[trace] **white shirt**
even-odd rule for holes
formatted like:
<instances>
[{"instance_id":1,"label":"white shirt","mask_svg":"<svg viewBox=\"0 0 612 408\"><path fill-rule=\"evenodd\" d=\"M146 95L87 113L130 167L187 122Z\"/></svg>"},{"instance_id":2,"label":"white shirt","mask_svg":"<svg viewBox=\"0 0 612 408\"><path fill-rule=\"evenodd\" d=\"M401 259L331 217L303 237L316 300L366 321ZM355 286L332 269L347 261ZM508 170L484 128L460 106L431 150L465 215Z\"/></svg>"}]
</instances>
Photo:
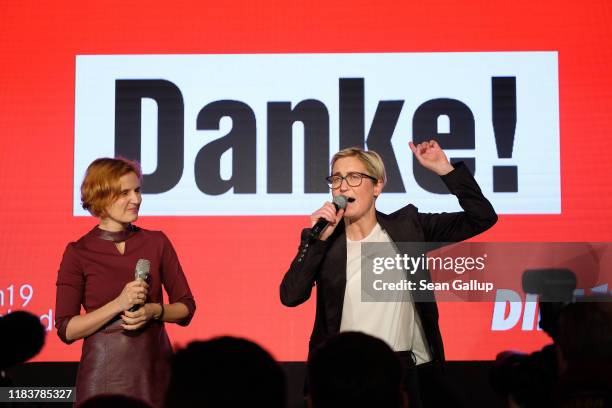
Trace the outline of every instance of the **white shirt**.
<instances>
[{"instance_id":1,"label":"white shirt","mask_svg":"<svg viewBox=\"0 0 612 408\"><path fill-rule=\"evenodd\" d=\"M362 299L361 252L362 243L384 242L393 244L391 238L377 223L369 235L361 240L353 241L347 238L347 266L346 270L347 278L341 322L340 331L360 331L383 340L395 351L413 350L418 364L432 361L419 317L415 311L413 299L408 291L399 292L389 301L376 301L365 292ZM390 253L376 254L377 256L394 257L398 252L394 245L384 245ZM402 279L399 274L397 280Z\"/></svg>"}]
</instances>

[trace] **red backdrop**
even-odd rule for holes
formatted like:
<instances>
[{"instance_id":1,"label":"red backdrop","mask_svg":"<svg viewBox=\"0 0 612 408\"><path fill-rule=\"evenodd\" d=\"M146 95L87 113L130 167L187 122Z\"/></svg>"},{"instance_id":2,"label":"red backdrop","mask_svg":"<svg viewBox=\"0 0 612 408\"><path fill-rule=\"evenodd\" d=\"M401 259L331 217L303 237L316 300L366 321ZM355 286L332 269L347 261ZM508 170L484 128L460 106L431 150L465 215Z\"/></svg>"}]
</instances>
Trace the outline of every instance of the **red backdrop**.
<instances>
[{"instance_id":1,"label":"red backdrop","mask_svg":"<svg viewBox=\"0 0 612 408\"><path fill-rule=\"evenodd\" d=\"M546 216L501 216L497 226L477 239L491 241L609 241L612 237L612 188L606 177L612 174L610 130L612 126L612 7L607 0L577 2L517 0L510 2L440 0L423 2L367 1L288 2L284 1L188 2L184 1L40 2L6 0L0 3L0 127L1 131L0 168L0 286L3 296L0 313L23 308L17 295L19 286L30 283L35 291L26 309L43 316L54 306L56 272L65 245L92 228L95 219L72 217L75 55L84 54L245 53L499 51L557 50L559 54L562 214ZM163 229L175 244L196 297L199 311L188 328L171 327L170 334L175 343L222 334L245 336L262 344L281 360L303 360L314 315L314 300L292 310L280 305L277 287L298 245L298 232L307 222L306 216L277 217L142 217L137 224L148 229ZM533 350L548 341L544 334L517 329L491 333L492 304L440 304L442 330L449 359L490 359L502 348ZM51 332L38 361L77 360L81 351L79 345L65 346ZM256 233L264 226L274 240L263 238ZM12 306L8 300L11 290L15 295Z\"/></svg>"}]
</instances>

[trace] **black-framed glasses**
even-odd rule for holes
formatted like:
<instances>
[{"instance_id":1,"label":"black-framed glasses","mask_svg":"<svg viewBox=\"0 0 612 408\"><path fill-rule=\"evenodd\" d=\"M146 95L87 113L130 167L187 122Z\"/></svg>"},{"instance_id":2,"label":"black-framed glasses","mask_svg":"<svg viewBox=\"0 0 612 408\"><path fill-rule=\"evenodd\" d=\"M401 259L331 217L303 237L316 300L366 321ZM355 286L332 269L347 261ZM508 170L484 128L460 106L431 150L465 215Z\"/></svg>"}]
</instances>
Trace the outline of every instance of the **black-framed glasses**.
<instances>
[{"instance_id":1,"label":"black-framed glasses","mask_svg":"<svg viewBox=\"0 0 612 408\"><path fill-rule=\"evenodd\" d=\"M335 175L329 176L326 178L329 188L334 189L339 189L344 179L347 183L350 187L357 187L361 185L363 178L369 178L375 182L379 181L374 177L364 173L356 172L350 172L345 176Z\"/></svg>"}]
</instances>

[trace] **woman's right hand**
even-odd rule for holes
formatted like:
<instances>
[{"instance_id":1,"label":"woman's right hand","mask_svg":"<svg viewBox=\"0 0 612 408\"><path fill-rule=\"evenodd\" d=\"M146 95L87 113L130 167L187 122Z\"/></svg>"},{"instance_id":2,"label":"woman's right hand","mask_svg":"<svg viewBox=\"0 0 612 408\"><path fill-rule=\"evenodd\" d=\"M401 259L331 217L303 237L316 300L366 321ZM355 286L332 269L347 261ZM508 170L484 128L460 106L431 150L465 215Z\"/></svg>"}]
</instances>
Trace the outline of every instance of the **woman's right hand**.
<instances>
[{"instance_id":1,"label":"woman's right hand","mask_svg":"<svg viewBox=\"0 0 612 408\"><path fill-rule=\"evenodd\" d=\"M121 312L128 310L135 305L141 304L145 304L147 296L147 291L149 286L143 279L139 279L134 281L127 283L121 293L115 300Z\"/></svg>"},{"instance_id":2,"label":"woman's right hand","mask_svg":"<svg viewBox=\"0 0 612 408\"><path fill-rule=\"evenodd\" d=\"M336 211L336 207L330 202L325 202L323 206L311 214L310 219L312 228L320 219L324 219L330 222L329 223L328 226L323 230L318 239L325 241L333 232L342 218L345 210L343 209Z\"/></svg>"}]
</instances>

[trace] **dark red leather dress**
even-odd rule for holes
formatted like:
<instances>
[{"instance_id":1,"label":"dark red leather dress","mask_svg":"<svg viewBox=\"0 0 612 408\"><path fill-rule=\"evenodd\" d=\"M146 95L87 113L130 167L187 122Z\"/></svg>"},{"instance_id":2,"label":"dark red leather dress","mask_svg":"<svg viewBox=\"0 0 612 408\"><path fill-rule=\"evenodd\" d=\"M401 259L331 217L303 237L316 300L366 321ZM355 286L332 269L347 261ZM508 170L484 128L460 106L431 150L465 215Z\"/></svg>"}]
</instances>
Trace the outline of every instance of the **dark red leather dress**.
<instances>
[{"instance_id":1,"label":"dark red leather dress","mask_svg":"<svg viewBox=\"0 0 612 408\"><path fill-rule=\"evenodd\" d=\"M150 260L149 290L147 302L162 303L162 285L168 294L169 303L182 302L189 310L189 316L178 324L187 325L195 312L195 303L176 254L169 240L162 232L145 230L132 227L121 237L110 235L96 227L76 242L67 245L58 274L56 304L56 327L60 338L67 343L72 343L66 337L66 326L71 318L79 314L82 305L86 312L91 312L116 298L121 292L126 283L134 280L134 269L139 258ZM84 339L77 378L75 407L96 394L122 394L141 399L154 407L160 407L169 378L172 348L163 323L152 321L143 329L136 331L124 331L120 325L122 321L118 317L93 334ZM113 241L125 240L125 254L119 253Z\"/></svg>"}]
</instances>

